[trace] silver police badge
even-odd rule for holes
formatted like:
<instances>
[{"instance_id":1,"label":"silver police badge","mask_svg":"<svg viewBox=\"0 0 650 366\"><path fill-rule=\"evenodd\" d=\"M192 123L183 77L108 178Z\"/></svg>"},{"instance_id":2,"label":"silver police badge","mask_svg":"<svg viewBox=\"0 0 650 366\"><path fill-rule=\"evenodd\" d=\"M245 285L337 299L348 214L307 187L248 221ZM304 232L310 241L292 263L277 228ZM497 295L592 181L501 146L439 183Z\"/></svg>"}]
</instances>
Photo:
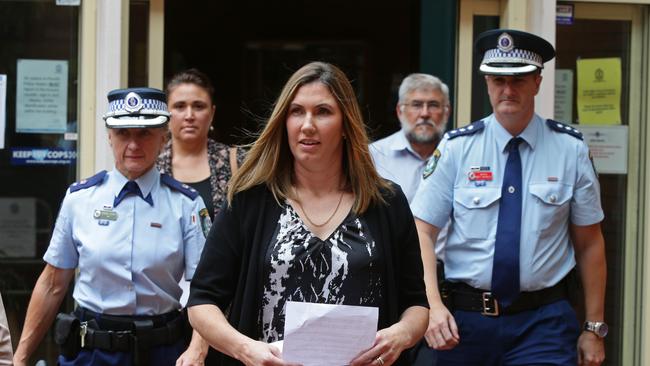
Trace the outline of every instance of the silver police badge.
<instances>
[{"instance_id":1,"label":"silver police badge","mask_svg":"<svg viewBox=\"0 0 650 366\"><path fill-rule=\"evenodd\" d=\"M514 48L514 43L513 39L509 34L504 32L498 37L497 42L497 48L501 51L506 53L512 51Z\"/></svg>"},{"instance_id":2,"label":"silver police badge","mask_svg":"<svg viewBox=\"0 0 650 366\"><path fill-rule=\"evenodd\" d=\"M139 112L143 107L142 99L138 94L134 92L129 92L124 99L124 109L130 113L132 113Z\"/></svg>"}]
</instances>

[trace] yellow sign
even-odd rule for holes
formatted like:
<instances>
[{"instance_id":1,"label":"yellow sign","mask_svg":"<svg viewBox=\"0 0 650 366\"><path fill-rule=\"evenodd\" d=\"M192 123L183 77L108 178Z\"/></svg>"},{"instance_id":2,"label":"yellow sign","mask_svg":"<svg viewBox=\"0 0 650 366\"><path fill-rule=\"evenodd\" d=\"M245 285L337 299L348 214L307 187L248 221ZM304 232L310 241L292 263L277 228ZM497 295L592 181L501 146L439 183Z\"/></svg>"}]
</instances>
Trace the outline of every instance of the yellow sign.
<instances>
[{"instance_id":1,"label":"yellow sign","mask_svg":"<svg viewBox=\"0 0 650 366\"><path fill-rule=\"evenodd\" d=\"M621 115L620 111L621 95L621 58L599 58L597 59L581 59L577 61L577 97L578 119L580 124L589 124L608 125L621 124Z\"/></svg>"}]
</instances>

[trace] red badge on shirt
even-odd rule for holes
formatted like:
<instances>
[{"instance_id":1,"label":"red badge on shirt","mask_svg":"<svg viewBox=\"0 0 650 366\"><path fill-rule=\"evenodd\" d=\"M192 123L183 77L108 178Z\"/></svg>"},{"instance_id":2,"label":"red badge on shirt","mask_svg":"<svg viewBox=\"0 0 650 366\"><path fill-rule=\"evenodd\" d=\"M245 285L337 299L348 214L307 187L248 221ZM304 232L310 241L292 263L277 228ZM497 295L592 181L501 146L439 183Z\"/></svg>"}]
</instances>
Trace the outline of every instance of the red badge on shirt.
<instances>
[{"instance_id":1,"label":"red badge on shirt","mask_svg":"<svg viewBox=\"0 0 650 366\"><path fill-rule=\"evenodd\" d=\"M475 166L470 168L470 172L468 173L468 177L470 181L493 181L493 174L491 171L489 166Z\"/></svg>"}]
</instances>

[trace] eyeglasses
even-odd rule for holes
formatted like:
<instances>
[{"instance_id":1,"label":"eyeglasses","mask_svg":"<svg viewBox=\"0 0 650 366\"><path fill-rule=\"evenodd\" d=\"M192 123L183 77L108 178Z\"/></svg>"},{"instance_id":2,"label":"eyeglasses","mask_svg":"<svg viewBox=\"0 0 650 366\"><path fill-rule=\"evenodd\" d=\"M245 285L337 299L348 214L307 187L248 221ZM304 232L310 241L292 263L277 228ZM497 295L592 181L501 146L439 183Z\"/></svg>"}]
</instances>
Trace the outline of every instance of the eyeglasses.
<instances>
[{"instance_id":1,"label":"eyeglasses","mask_svg":"<svg viewBox=\"0 0 650 366\"><path fill-rule=\"evenodd\" d=\"M410 109L414 111L422 111L422 110L426 105L426 107L429 112L433 112L438 110L442 108L442 104L437 101L431 101L427 102L421 101L416 100L409 103L403 103L403 105Z\"/></svg>"}]
</instances>

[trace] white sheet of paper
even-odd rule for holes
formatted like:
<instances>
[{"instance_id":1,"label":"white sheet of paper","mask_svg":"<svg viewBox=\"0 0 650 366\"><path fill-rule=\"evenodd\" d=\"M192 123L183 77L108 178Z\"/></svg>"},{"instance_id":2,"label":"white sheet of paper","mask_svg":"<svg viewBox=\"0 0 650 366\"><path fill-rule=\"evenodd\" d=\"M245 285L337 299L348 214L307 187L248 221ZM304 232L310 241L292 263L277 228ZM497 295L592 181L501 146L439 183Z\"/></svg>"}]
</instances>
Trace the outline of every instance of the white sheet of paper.
<instances>
[{"instance_id":1,"label":"white sheet of paper","mask_svg":"<svg viewBox=\"0 0 650 366\"><path fill-rule=\"evenodd\" d=\"M299 363L305 366L339 366L348 365L359 353L370 348L374 343L377 330L378 308L372 307L308 303L288 301L286 305L286 313L282 356L285 361Z\"/></svg>"}]
</instances>

